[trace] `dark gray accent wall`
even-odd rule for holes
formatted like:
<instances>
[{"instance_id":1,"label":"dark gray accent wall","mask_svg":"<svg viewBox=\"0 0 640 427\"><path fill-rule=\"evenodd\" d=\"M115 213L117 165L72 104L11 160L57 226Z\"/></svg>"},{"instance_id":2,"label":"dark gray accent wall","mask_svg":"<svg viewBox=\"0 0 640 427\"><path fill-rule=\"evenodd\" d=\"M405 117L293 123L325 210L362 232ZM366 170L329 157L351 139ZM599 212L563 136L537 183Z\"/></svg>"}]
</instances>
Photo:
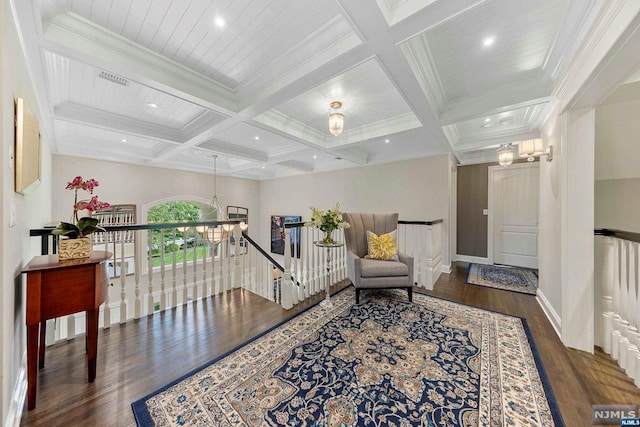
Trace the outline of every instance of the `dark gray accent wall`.
<instances>
[{"instance_id":1,"label":"dark gray accent wall","mask_svg":"<svg viewBox=\"0 0 640 427\"><path fill-rule=\"evenodd\" d=\"M478 257L487 257L487 216L483 214L483 209L488 209L488 168L491 164L476 164L478 165L458 166L457 171L457 254Z\"/></svg>"}]
</instances>

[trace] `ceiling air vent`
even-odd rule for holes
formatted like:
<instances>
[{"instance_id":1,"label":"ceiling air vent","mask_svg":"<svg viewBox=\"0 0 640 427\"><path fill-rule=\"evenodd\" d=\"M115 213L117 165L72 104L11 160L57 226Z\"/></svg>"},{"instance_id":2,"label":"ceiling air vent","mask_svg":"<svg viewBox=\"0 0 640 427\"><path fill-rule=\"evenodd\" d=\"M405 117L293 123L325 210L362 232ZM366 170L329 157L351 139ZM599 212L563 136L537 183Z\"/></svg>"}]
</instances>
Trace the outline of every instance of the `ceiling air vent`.
<instances>
[{"instance_id":1,"label":"ceiling air vent","mask_svg":"<svg viewBox=\"0 0 640 427\"><path fill-rule=\"evenodd\" d=\"M109 72L103 71L99 72L99 77L110 81L114 83L119 84L123 86L127 86L128 84L128 80L123 77L117 75Z\"/></svg>"}]
</instances>

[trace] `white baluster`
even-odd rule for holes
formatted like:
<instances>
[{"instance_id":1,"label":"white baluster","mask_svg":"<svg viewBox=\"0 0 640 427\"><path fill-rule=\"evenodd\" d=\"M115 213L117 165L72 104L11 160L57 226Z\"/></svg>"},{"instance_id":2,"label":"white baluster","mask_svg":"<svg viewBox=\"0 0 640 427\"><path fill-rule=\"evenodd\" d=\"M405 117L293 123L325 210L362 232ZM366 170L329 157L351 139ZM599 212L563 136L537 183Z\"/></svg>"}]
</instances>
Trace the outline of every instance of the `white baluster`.
<instances>
[{"instance_id":1,"label":"white baluster","mask_svg":"<svg viewBox=\"0 0 640 427\"><path fill-rule=\"evenodd\" d=\"M177 230L175 227L173 230L172 254L172 265L171 278L170 307L177 307L177 249L181 248L175 248L175 242L177 238ZM186 247L186 239L184 239L184 233L182 236L182 246L183 254Z\"/></svg>"},{"instance_id":2,"label":"white baluster","mask_svg":"<svg viewBox=\"0 0 640 427\"><path fill-rule=\"evenodd\" d=\"M614 266L614 246L612 237L604 236L602 241L604 248L603 252L604 256L604 260L602 266L602 307L601 326L602 336L602 348L606 353L611 354L611 330L612 332L613 302Z\"/></svg>"},{"instance_id":3,"label":"white baluster","mask_svg":"<svg viewBox=\"0 0 640 427\"><path fill-rule=\"evenodd\" d=\"M155 313L154 312L153 289L153 259L152 255L153 251L153 247L152 230L148 230L147 237L148 256L147 254L148 267L148 315Z\"/></svg>"},{"instance_id":4,"label":"white baluster","mask_svg":"<svg viewBox=\"0 0 640 427\"><path fill-rule=\"evenodd\" d=\"M140 274L141 265L140 248L139 240L140 238L140 233L136 231L132 231L133 235L134 251L134 273L135 287L134 316L135 319L139 319L142 314L142 308L140 282L141 275Z\"/></svg>"},{"instance_id":5,"label":"white baluster","mask_svg":"<svg viewBox=\"0 0 640 427\"><path fill-rule=\"evenodd\" d=\"M186 241L188 239L184 238L188 236L188 230L185 226L183 234L183 239L185 243L183 247L182 273L182 304L186 304L188 300L188 279L187 272L188 268L187 259L188 250ZM195 244L191 246L194 254L196 249L195 249ZM195 237L194 240L195 243Z\"/></svg>"},{"instance_id":6,"label":"white baluster","mask_svg":"<svg viewBox=\"0 0 640 427\"><path fill-rule=\"evenodd\" d=\"M166 302L166 298L167 298L165 286L166 286L165 279L166 268L165 261L165 249L166 245L165 236L165 231L163 228L161 231L161 249L160 277L161 292L160 295L160 311L164 311L167 305Z\"/></svg>"},{"instance_id":7,"label":"white baluster","mask_svg":"<svg viewBox=\"0 0 640 427\"><path fill-rule=\"evenodd\" d=\"M120 265L120 297L120 324L126 323L127 319L127 306L126 283L126 276L125 251L125 244L124 235L121 231L119 234L120 238L120 257L119 261ZM114 271L117 265L116 263L115 252L114 255Z\"/></svg>"}]
</instances>

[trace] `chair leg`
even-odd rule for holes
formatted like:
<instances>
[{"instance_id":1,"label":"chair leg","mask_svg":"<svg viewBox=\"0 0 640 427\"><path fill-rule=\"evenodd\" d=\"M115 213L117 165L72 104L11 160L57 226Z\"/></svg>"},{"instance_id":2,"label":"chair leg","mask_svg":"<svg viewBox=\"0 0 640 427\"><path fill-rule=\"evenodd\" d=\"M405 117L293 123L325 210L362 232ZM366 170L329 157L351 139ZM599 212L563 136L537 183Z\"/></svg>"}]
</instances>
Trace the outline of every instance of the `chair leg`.
<instances>
[{"instance_id":1,"label":"chair leg","mask_svg":"<svg viewBox=\"0 0 640 427\"><path fill-rule=\"evenodd\" d=\"M356 304L359 304L360 294L360 289L357 288L355 289L356 293Z\"/></svg>"},{"instance_id":2,"label":"chair leg","mask_svg":"<svg viewBox=\"0 0 640 427\"><path fill-rule=\"evenodd\" d=\"M409 302L412 302L412 287L408 287L407 289L408 293L408 296Z\"/></svg>"}]
</instances>

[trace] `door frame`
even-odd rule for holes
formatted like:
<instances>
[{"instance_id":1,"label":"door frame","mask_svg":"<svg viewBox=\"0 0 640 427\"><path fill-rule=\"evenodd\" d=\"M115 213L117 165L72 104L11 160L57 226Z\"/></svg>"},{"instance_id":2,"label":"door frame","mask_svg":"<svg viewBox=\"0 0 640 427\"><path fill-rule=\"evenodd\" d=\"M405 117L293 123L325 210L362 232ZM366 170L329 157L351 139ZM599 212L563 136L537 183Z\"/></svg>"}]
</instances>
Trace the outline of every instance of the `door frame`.
<instances>
[{"instance_id":1,"label":"door frame","mask_svg":"<svg viewBox=\"0 0 640 427\"><path fill-rule=\"evenodd\" d=\"M495 218L494 214L496 203L497 191L493 188L494 182L494 176L496 171L508 169L520 169L539 168L539 161L534 161L536 162L518 163L510 165L506 168L502 166L489 166L488 171L488 195L487 240L487 258L490 265L494 265L494 222ZM539 205L539 199L538 201L538 207ZM538 254L538 260L539 258L539 252Z\"/></svg>"}]
</instances>

